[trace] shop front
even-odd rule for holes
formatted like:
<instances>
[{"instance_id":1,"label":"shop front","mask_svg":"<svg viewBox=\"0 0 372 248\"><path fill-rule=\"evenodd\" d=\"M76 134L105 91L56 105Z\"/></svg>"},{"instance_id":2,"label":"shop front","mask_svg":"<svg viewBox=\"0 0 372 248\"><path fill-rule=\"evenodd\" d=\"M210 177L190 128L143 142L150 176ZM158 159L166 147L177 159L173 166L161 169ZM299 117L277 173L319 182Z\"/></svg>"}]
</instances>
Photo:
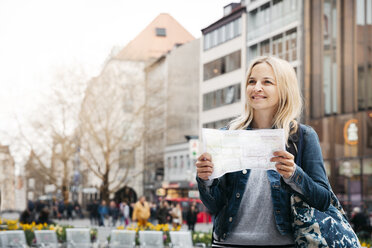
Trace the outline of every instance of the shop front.
<instances>
[{"instance_id":1,"label":"shop front","mask_svg":"<svg viewBox=\"0 0 372 248\"><path fill-rule=\"evenodd\" d=\"M309 124L317 131L322 149L325 167L332 187L346 211L350 215L354 207L359 207L367 213L372 213L372 111L366 111L353 114L333 116L312 121Z\"/></svg>"}]
</instances>

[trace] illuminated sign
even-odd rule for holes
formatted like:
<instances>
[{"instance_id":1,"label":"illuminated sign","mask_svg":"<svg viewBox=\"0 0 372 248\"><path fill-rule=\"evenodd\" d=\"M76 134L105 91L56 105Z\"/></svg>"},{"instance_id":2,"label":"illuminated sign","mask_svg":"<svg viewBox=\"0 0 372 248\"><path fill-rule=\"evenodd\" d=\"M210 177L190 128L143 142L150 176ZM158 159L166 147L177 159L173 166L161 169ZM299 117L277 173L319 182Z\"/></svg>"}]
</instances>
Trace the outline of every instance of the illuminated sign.
<instances>
[{"instance_id":1,"label":"illuminated sign","mask_svg":"<svg viewBox=\"0 0 372 248\"><path fill-rule=\"evenodd\" d=\"M356 119L352 119L348 121L347 121L344 126L344 139L346 144L353 145L357 145L358 143L358 128L357 123L358 125L358 120Z\"/></svg>"},{"instance_id":2,"label":"illuminated sign","mask_svg":"<svg viewBox=\"0 0 372 248\"><path fill-rule=\"evenodd\" d=\"M158 188L156 191L156 195L159 196L165 196L166 194L166 193L165 189L161 188Z\"/></svg>"},{"instance_id":3,"label":"illuminated sign","mask_svg":"<svg viewBox=\"0 0 372 248\"><path fill-rule=\"evenodd\" d=\"M199 140L197 139L190 139L189 142L189 154L190 152L189 156L191 160L195 160L197 159L199 154L198 155L199 151Z\"/></svg>"}]
</instances>

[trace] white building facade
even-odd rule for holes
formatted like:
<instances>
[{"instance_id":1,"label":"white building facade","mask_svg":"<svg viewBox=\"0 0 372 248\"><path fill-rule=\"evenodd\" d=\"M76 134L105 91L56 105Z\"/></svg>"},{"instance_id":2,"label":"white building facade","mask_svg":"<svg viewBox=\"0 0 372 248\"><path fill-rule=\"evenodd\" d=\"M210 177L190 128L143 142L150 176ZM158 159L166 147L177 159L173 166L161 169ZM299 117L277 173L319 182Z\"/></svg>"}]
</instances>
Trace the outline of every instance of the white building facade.
<instances>
[{"instance_id":1,"label":"white building facade","mask_svg":"<svg viewBox=\"0 0 372 248\"><path fill-rule=\"evenodd\" d=\"M252 1L247 1L247 65L249 65L249 61L258 56L271 55L287 60L295 68L299 82L303 82L302 54L303 48L303 1L299 0L268 0Z\"/></svg>"},{"instance_id":2,"label":"white building facade","mask_svg":"<svg viewBox=\"0 0 372 248\"><path fill-rule=\"evenodd\" d=\"M303 0L243 0L239 3L232 3L224 7L224 17L202 30L202 42L200 59L201 63L200 76L200 122L199 127L210 128L220 128L227 125L233 119L243 112L245 100L245 84L246 70L251 60L259 56L272 55L289 61L295 69L300 86L303 90L303 22Z\"/></svg>"},{"instance_id":3,"label":"white building facade","mask_svg":"<svg viewBox=\"0 0 372 248\"><path fill-rule=\"evenodd\" d=\"M199 126L209 128L219 128L228 124L228 122L241 113L244 101L243 86L246 64L246 12L246 8L239 3L232 3L224 8L224 17L202 30L202 38L200 52L200 99L200 119Z\"/></svg>"},{"instance_id":4,"label":"white building facade","mask_svg":"<svg viewBox=\"0 0 372 248\"><path fill-rule=\"evenodd\" d=\"M12 210L16 209L15 200L15 182L16 184L15 175L15 163L13 158L10 153L9 146L4 146L0 145L0 202L0 211L7 210Z\"/></svg>"},{"instance_id":5,"label":"white building facade","mask_svg":"<svg viewBox=\"0 0 372 248\"><path fill-rule=\"evenodd\" d=\"M189 183L196 184L195 177L193 177L190 171L192 164L188 158L189 149L186 141L186 137L197 136L198 132L198 114L199 108L198 104L199 66L199 62L200 40L194 40L179 46L175 47L169 52L146 67L146 101L147 103L145 117L146 134L145 139L145 159L144 185L145 195L151 200L156 202L158 197L179 197L187 195L189 190L194 188ZM173 185L174 191L170 190L171 195L167 195L168 185ZM169 155L172 159L168 159L168 151L172 153L177 149L177 155ZM179 152L184 153L180 156ZM184 177L185 173L189 176Z\"/></svg>"}]
</instances>

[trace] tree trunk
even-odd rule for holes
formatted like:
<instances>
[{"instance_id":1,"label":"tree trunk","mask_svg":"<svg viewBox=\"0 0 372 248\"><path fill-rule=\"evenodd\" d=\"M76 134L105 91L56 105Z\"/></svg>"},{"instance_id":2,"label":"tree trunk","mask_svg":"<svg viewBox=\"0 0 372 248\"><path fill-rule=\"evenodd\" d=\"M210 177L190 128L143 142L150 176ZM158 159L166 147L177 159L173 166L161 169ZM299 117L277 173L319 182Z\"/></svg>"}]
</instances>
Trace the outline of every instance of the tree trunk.
<instances>
[{"instance_id":1,"label":"tree trunk","mask_svg":"<svg viewBox=\"0 0 372 248\"><path fill-rule=\"evenodd\" d=\"M107 204L109 201L109 187L108 174L107 172L104 176L104 178L102 182L101 191L101 200L105 200Z\"/></svg>"},{"instance_id":2,"label":"tree trunk","mask_svg":"<svg viewBox=\"0 0 372 248\"><path fill-rule=\"evenodd\" d=\"M63 171L62 188L62 195L65 203L69 201L69 187L67 177L68 171L67 173L68 168L67 167L67 161L63 161L63 167L64 165Z\"/></svg>"},{"instance_id":3,"label":"tree trunk","mask_svg":"<svg viewBox=\"0 0 372 248\"><path fill-rule=\"evenodd\" d=\"M65 203L69 201L69 193L68 186L66 182L64 182L62 186L62 194L63 200Z\"/></svg>"}]
</instances>

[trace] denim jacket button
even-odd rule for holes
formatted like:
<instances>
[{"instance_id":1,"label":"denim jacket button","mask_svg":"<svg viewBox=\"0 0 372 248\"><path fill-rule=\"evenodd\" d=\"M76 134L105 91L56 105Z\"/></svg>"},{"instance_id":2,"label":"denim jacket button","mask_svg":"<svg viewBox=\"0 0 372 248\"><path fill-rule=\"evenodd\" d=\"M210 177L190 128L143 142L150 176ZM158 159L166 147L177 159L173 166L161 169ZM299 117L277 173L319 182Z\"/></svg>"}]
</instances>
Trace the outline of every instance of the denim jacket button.
<instances>
[{"instance_id":1,"label":"denim jacket button","mask_svg":"<svg viewBox=\"0 0 372 248\"><path fill-rule=\"evenodd\" d=\"M236 198L239 198L240 197L240 193L236 193Z\"/></svg>"},{"instance_id":2,"label":"denim jacket button","mask_svg":"<svg viewBox=\"0 0 372 248\"><path fill-rule=\"evenodd\" d=\"M232 222L233 218L231 216L229 219L229 222Z\"/></svg>"},{"instance_id":3,"label":"denim jacket button","mask_svg":"<svg viewBox=\"0 0 372 248\"><path fill-rule=\"evenodd\" d=\"M245 169L241 172L244 174L248 173L247 172L247 170Z\"/></svg>"}]
</instances>

